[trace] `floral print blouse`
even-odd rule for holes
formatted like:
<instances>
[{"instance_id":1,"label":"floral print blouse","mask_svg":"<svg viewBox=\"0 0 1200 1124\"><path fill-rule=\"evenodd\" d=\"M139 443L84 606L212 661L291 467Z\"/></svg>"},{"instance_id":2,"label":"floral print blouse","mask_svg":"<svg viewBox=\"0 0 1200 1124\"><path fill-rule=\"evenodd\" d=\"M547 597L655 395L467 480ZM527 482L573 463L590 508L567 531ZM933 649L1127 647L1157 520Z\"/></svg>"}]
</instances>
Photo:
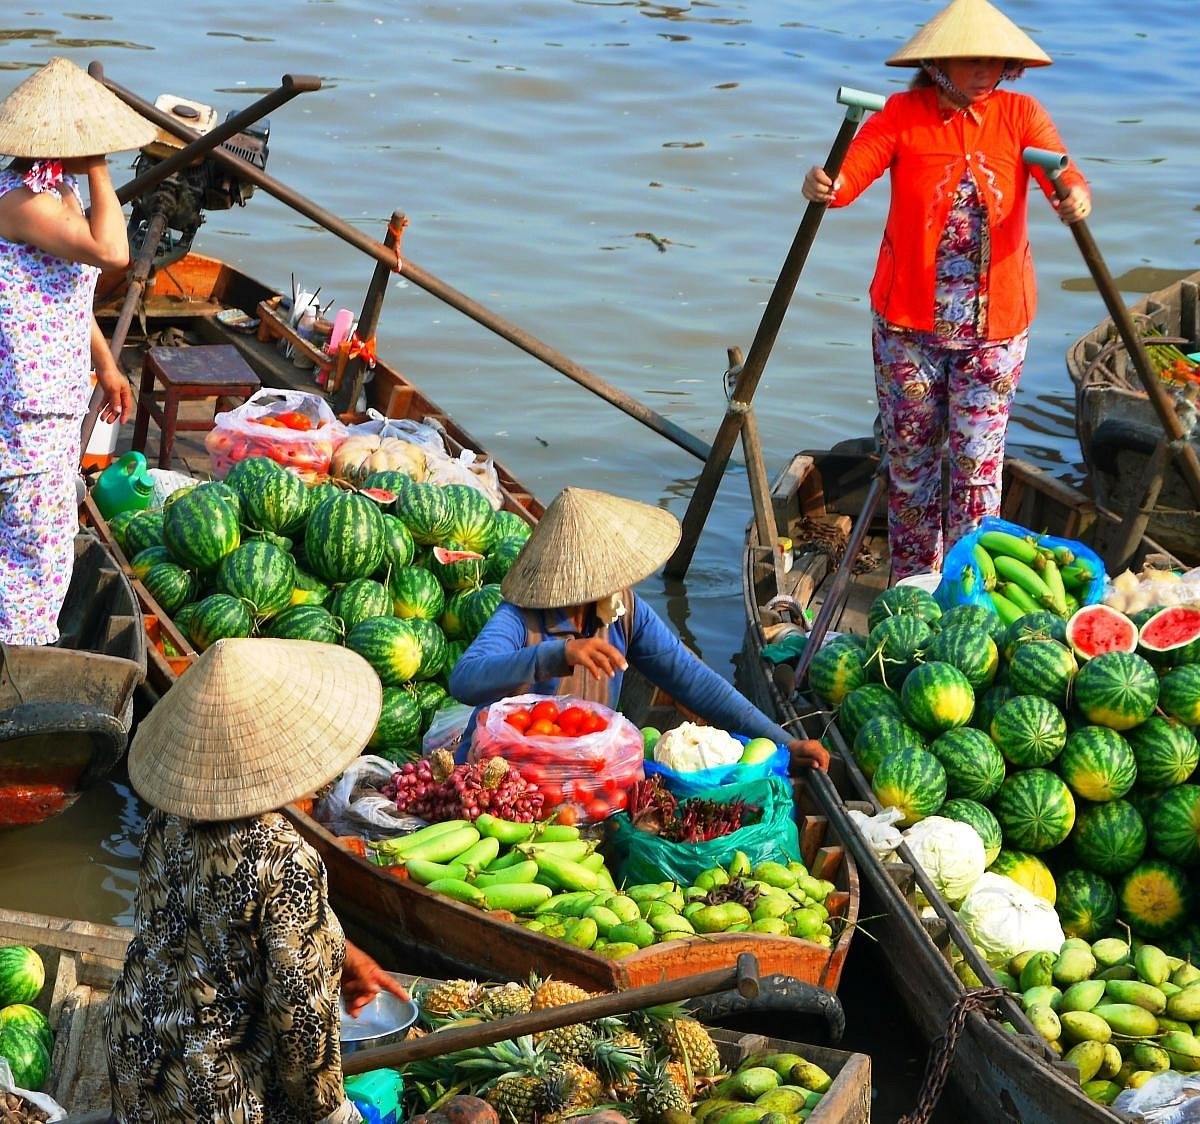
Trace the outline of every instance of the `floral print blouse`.
<instances>
[{"instance_id":1,"label":"floral print blouse","mask_svg":"<svg viewBox=\"0 0 1200 1124\"><path fill-rule=\"evenodd\" d=\"M344 1097L339 1042L339 985L345 950L344 934L328 903L325 865L279 812L231 822L199 823L154 810L146 822L135 907L135 934L107 1011L107 1039L116 1118L124 1124L165 1121L210 1124L314 1124L359 1118Z\"/></svg>"}]
</instances>

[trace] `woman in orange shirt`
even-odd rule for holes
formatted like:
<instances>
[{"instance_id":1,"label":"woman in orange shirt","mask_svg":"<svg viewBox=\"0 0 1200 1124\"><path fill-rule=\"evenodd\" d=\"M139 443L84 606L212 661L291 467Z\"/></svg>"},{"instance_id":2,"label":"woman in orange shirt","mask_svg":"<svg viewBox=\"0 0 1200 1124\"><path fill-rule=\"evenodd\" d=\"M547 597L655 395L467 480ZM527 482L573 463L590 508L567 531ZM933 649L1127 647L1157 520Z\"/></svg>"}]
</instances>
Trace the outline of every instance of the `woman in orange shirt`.
<instances>
[{"instance_id":1,"label":"woman in orange shirt","mask_svg":"<svg viewBox=\"0 0 1200 1124\"><path fill-rule=\"evenodd\" d=\"M954 0L888 61L888 65L919 67L909 90L890 97L881 111L869 119L853 140L836 183L817 165L806 174L804 198L836 207L847 205L886 171L890 174L891 203L870 295L873 314L872 340L880 414L890 470L889 535L894 577L941 570L944 539L954 542L998 510L1005 435L1011 403L1018 384L1036 302L1036 289L1026 225L1029 170L1021 158L1024 147L1064 150L1051 120L1034 98L998 89L999 81L1052 61L1028 36L986 0ZM1031 172L1065 223L1077 222L1090 212L1090 196L1085 179L1072 167L1061 174L1071 193L1060 202L1040 168ZM942 505L942 450L950 459L950 495Z\"/></svg>"}]
</instances>

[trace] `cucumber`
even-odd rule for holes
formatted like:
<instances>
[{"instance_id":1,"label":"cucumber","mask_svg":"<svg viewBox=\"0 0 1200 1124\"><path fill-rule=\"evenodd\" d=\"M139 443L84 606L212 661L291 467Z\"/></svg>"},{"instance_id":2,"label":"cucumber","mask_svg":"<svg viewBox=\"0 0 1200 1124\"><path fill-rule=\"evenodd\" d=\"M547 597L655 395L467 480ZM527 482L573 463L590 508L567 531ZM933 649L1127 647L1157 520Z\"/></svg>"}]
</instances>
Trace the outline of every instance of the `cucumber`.
<instances>
[{"instance_id":1,"label":"cucumber","mask_svg":"<svg viewBox=\"0 0 1200 1124\"><path fill-rule=\"evenodd\" d=\"M551 898L554 892L548 887L537 882L520 883L495 884L481 888L488 909L505 910L514 913L531 913Z\"/></svg>"},{"instance_id":2,"label":"cucumber","mask_svg":"<svg viewBox=\"0 0 1200 1124\"><path fill-rule=\"evenodd\" d=\"M458 819L432 824L411 834L378 841L371 844L371 849L394 861L401 861L413 850L418 848L428 841L461 828L471 826L467 820Z\"/></svg>"}]
</instances>

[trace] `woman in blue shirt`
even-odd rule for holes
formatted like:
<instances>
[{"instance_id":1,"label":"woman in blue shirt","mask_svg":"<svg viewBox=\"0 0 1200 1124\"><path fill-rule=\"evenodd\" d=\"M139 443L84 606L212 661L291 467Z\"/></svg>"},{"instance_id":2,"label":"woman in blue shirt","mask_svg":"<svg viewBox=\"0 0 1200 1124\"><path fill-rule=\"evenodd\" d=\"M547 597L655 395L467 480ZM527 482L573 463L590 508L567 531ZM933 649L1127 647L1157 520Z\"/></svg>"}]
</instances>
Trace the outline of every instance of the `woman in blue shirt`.
<instances>
[{"instance_id":1,"label":"woman in blue shirt","mask_svg":"<svg viewBox=\"0 0 1200 1124\"><path fill-rule=\"evenodd\" d=\"M681 705L719 728L788 745L795 764L827 769L828 753L818 742L795 737L775 723L684 646L648 603L636 597L631 587L657 569L670 555L680 539L680 525L671 513L635 501L581 488L567 488L550 504L500 587L505 600L456 664L448 684L455 699L478 707L518 694L570 695L616 708L626 667L632 666ZM474 728L474 715L459 746L464 757Z\"/></svg>"}]
</instances>

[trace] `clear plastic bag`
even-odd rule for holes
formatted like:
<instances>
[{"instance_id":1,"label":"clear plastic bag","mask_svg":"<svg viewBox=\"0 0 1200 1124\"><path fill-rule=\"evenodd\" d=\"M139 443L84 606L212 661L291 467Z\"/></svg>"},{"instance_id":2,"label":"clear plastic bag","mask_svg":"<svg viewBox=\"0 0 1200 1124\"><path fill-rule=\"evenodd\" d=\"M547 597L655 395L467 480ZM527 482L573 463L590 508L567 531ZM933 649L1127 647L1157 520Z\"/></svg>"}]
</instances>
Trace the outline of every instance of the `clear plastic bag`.
<instances>
[{"instance_id":1,"label":"clear plastic bag","mask_svg":"<svg viewBox=\"0 0 1200 1124\"><path fill-rule=\"evenodd\" d=\"M0 1055L0 1092L13 1093L22 1098L32 1106L42 1110L48 1114L47 1118L49 1122L63 1121L67 1119L66 1109L48 1095L24 1089L16 1085L12 1075L9 1060Z\"/></svg>"},{"instance_id":2,"label":"clear plastic bag","mask_svg":"<svg viewBox=\"0 0 1200 1124\"><path fill-rule=\"evenodd\" d=\"M626 805L628 788L643 777L643 740L640 730L624 716L604 706L568 696L556 697L551 700L562 710L572 705L601 715L608 722L607 729L578 737L527 735L506 722L507 715L548 699L547 695L529 694L501 700L480 713L467 759L471 763L501 755L528 782L537 784L544 797L543 815L550 816L569 811L579 824L599 822Z\"/></svg>"},{"instance_id":3,"label":"clear plastic bag","mask_svg":"<svg viewBox=\"0 0 1200 1124\"><path fill-rule=\"evenodd\" d=\"M327 472L334 450L347 437L347 430L322 396L301 391L261 389L239 407L216 415L214 428L206 435L205 445L210 455L214 479L223 479L233 464L251 455L265 456L296 472L309 483ZM267 422L289 413L301 414L312 426L307 431Z\"/></svg>"},{"instance_id":4,"label":"clear plastic bag","mask_svg":"<svg viewBox=\"0 0 1200 1124\"><path fill-rule=\"evenodd\" d=\"M405 440L421 446L428 451L431 450L445 455L446 451L444 442L440 432L435 427L409 419L389 418L372 408L367 410L368 420L348 426L348 433L352 435L364 435Z\"/></svg>"},{"instance_id":5,"label":"clear plastic bag","mask_svg":"<svg viewBox=\"0 0 1200 1124\"><path fill-rule=\"evenodd\" d=\"M373 841L410 833L426 825L424 819L398 812L395 800L382 795L380 789L395 773L397 766L389 760L372 755L363 755L354 760L315 809L315 817L335 835L356 835Z\"/></svg>"},{"instance_id":6,"label":"clear plastic bag","mask_svg":"<svg viewBox=\"0 0 1200 1124\"><path fill-rule=\"evenodd\" d=\"M422 753L426 757L441 748L454 752L458 745L475 709L467 704L457 703L436 710L429 727L422 738Z\"/></svg>"},{"instance_id":7,"label":"clear plastic bag","mask_svg":"<svg viewBox=\"0 0 1200 1124\"><path fill-rule=\"evenodd\" d=\"M1168 1070L1149 1079L1140 1088L1126 1089L1119 1094L1113 1104L1114 1109L1127 1113L1146 1124L1200 1124L1200 1074Z\"/></svg>"},{"instance_id":8,"label":"clear plastic bag","mask_svg":"<svg viewBox=\"0 0 1200 1124\"><path fill-rule=\"evenodd\" d=\"M503 506L503 495L496 470L491 458L482 458L472 450L464 449L456 456L427 454L427 469L429 481L438 485L463 484L476 488L484 494L493 508L497 510Z\"/></svg>"},{"instance_id":9,"label":"clear plastic bag","mask_svg":"<svg viewBox=\"0 0 1200 1124\"><path fill-rule=\"evenodd\" d=\"M848 816L881 861L886 861L903 841L902 831L895 826L903 817L903 813L895 807L889 807L870 817L856 809L848 810Z\"/></svg>"}]
</instances>

